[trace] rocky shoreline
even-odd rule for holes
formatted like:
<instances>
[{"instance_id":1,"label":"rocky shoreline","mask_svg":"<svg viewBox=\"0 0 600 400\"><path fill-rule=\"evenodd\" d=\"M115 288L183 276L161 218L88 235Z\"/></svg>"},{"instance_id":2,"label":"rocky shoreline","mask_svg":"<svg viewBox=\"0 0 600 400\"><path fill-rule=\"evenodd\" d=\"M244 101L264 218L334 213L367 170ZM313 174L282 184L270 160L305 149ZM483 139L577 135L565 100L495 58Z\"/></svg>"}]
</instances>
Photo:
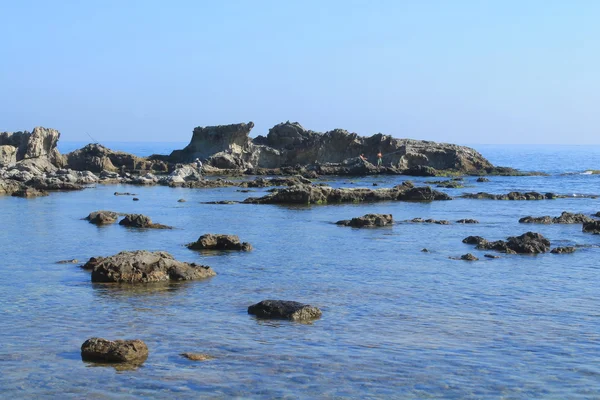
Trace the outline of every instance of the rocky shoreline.
<instances>
[{"instance_id":1,"label":"rocky shoreline","mask_svg":"<svg viewBox=\"0 0 600 400\"><path fill-rule=\"evenodd\" d=\"M365 137L339 129L323 133L306 130L299 123L285 122L270 128L268 135L250 138L249 133L254 125L250 123L195 128L190 143L184 149L174 151L169 155L155 155L143 157L109 149L99 144L89 144L64 156L56 149L61 134L55 129L37 127L31 132L0 132L0 195L10 195L22 197L46 196L49 191L79 190L90 184L125 184L199 188L230 186L251 187L307 185L322 175L353 176L384 174L418 176L493 175L524 175L515 169L494 166L474 149L457 145L407 139L398 139L382 134ZM249 175L289 176L270 180L259 178L252 181L236 182L221 178L208 180L207 176L245 176ZM377 166L377 153L382 153L382 164ZM199 169L194 162L198 158L204 165Z\"/></svg>"}]
</instances>

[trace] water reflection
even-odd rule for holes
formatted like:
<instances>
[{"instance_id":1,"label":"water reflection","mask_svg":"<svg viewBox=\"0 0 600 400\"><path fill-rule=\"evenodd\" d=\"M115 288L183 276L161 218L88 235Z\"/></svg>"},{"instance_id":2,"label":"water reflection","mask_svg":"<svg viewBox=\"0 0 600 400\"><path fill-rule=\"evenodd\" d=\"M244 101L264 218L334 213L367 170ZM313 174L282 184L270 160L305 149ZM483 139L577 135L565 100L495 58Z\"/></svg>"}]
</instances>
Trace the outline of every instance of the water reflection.
<instances>
[{"instance_id":1,"label":"water reflection","mask_svg":"<svg viewBox=\"0 0 600 400\"><path fill-rule=\"evenodd\" d=\"M118 363L96 362L87 360L82 357L82 361L86 367L94 368L99 367L112 367L118 372L130 371L134 371L140 368L144 364L145 359L136 361L137 362Z\"/></svg>"},{"instance_id":2,"label":"water reflection","mask_svg":"<svg viewBox=\"0 0 600 400\"><path fill-rule=\"evenodd\" d=\"M192 286L199 282L187 281L166 281L168 282L144 283L134 284L112 283L92 283L93 294L101 298L124 298L148 296L171 296L182 291L190 290Z\"/></svg>"}]
</instances>

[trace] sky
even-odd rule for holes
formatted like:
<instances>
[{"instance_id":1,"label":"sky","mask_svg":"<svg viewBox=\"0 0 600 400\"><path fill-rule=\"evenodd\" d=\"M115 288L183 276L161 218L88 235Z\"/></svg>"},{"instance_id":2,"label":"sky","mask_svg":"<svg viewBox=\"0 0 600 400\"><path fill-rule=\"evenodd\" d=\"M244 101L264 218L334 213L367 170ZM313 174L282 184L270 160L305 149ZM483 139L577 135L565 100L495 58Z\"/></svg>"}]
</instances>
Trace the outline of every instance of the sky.
<instances>
[{"instance_id":1,"label":"sky","mask_svg":"<svg viewBox=\"0 0 600 400\"><path fill-rule=\"evenodd\" d=\"M600 144L600 0L499 0L495 1L389 0L277 0L182 0L162 1L110 0L0 1L0 131L32 130L36 125L59 129L62 141L87 141L90 135L98 141L188 142L194 127L254 121L252 136L267 134L270 127L287 120L300 122L305 128L322 132L341 127L366 137L379 132L399 137L465 144Z\"/></svg>"}]
</instances>

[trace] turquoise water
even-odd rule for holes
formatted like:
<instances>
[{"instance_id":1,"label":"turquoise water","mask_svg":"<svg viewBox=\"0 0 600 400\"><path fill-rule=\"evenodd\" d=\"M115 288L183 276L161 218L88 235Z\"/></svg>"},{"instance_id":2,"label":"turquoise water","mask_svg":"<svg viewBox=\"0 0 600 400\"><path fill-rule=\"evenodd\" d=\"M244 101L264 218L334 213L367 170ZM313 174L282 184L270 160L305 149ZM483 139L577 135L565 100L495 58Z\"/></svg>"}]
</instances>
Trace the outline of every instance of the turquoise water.
<instances>
[{"instance_id":1,"label":"turquoise water","mask_svg":"<svg viewBox=\"0 0 600 400\"><path fill-rule=\"evenodd\" d=\"M0 197L2 256L0 260L0 388L3 398L230 398L538 398L600 398L600 267L600 237L582 233L580 225L522 225L517 220L526 215L558 215L563 211L594 213L600 210L599 199L583 198L515 202L457 199L426 204L400 202L302 207L267 205L202 205L202 201L239 200L265 192L239 193L236 188L192 189L99 185L95 188L34 199ZM503 193L513 190L552 191L565 194L600 194L600 175L560 175L600 167L597 148L478 148L493 163L552 173L546 177L493 177L485 184L468 177L466 189L441 189L453 195L481 191ZM134 249L165 250L181 260L211 265L218 275L208 281L129 287L91 284L89 273L72 264L55 264L57 260L105 255ZM544 234L554 245L583 245L572 255L505 256L491 260L483 258L483 253L460 241L470 234L498 240L530 230ZM148 344L151 354L141 368L123 371L80 361L79 346L92 335L112 339L140 338ZM247 306L267 298L295 300L321 307L324 316L311 324L258 320L247 314ZM132 230L116 225L99 228L79 219L98 209L147 214L156 222L175 226L176 230ZM200 254L183 246L205 233L232 233L254 245L250 253ZM336 226L333 222L372 212L392 214L398 223L389 228L360 230ZM334 178L327 183L344 187L390 187L403 181L404 177ZM400 223L415 217L445 219L478 218L478 225L437 225ZM213 354L214 360L194 363L179 356L183 351ZM139 155L171 151L163 144L138 145ZM481 258L476 263L448 259L469 252ZM114 191L137 192L139 203L126 196L113 196ZM432 178L413 179L418 183Z\"/></svg>"}]
</instances>

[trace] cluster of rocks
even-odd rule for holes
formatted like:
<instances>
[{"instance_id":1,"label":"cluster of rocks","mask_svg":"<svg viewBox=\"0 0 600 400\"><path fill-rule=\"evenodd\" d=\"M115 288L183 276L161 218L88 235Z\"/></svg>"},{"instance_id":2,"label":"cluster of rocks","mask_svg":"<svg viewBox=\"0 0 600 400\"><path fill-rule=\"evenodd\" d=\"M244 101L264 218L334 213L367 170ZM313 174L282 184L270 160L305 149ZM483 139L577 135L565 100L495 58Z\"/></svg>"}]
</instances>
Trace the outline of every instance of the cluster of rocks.
<instances>
[{"instance_id":1,"label":"cluster of rocks","mask_svg":"<svg viewBox=\"0 0 600 400\"><path fill-rule=\"evenodd\" d=\"M519 219L519 223L526 223L549 224L580 224L592 222L596 221L592 218L580 213L576 214L564 211L560 216L556 217L545 216L537 217L529 216Z\"/></svg>"},{"instance_id":2,"label":"cluster of rocks","mask_svg":"<svg viewBox=\"0 0 600 400\"><path fill-rule=\"evenodd\" d=\"M508 237L506 241L501 240L493 241L488 241L482 237L478 236L470 236L462 240L464 244L475 244L477 249L488 250L494 250L510 254L533 254L544 253L550 250L550 241L540 234L532 232L528 232L519 236Z\"/></svg>"},{"instance_id":3,"label":"cluster of rocks","mask_svg":"<svg viewBox=\"0 0 600 400\"><path fill-rule=\"evenodd\" d=\"M335 223L338 225L347 226L356 228L375 227L381 227L388 226L393 224L393 216L390 214L366 214L365 216L352 218L351 220L341 220Z\"/></svg>"},{"instance_id":4,"label":"cluster of rocks","mask_svg":"<svg viewBox=\"0 0 600 400\"><path fill-rule=\"evenodd\" d=\"M298 185L287 188L276 190L269 194L262 197L256 198L252 197L244 200L244 203L259 204L306 204L354 203L363 202L388 201L422 201L449 200L452 198L445 193L434 190L429 187L413 187L413 185L405 183L391 188L374 189L362 188L355 188L351 189L341 188L333 188L328 186Z\"/></svg>"},{"instance_id":5,"label":"cluster of rocks","mask_svg":"<svg viewBox=\"0 0 600 400\"><path fill-rule=\"evenodd\" d=\"M414 223L425 223L430 224L449 225L451 221L445 220L437 220L429 218L428 219L420 218L414 218L410 220L406 220L405 222ZM477 224L480 222L474 219L461 219L456 221L456 223L461 224Z\"/></svg>"},{"instance_id":6,"label":"cluster of rocks","mask_svg":"<svg viewBox=\"0 0 600 400\"><path fill-rule=\"evenodd\" d=\"M172 227L152 222L151 218L142 214L126 214L103 210L91 212L87 217L83 218L96 225L105 225L115 223L120 215L125 217L119 222L119 225L136 228L168 229L172 229Z\"/></svg>"},{"instance_id":7,"label":"cluster of rocks","mask_svg":"<svg viewBox=\"0 0 600 400\"><path fill-rule=\"evenodd\" d=\"M480 192L476 193L463 194L461 198L476 199L501 200L535 200L554 199L562 197L554 193L546 193L544 194L536 192L511 192L507 194L492 194L484 192Z\"/></svg>"}]
</instances>

